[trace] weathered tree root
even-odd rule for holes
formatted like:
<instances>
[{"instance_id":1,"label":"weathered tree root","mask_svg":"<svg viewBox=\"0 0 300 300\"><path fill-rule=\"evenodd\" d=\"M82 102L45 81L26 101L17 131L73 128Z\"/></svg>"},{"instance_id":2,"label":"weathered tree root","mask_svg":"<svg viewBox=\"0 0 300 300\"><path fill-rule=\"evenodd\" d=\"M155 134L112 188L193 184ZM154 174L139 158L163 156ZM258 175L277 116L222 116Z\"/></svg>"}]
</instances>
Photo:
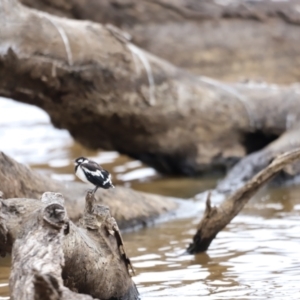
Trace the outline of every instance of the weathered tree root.
<instances>
[{"instance_id":1,"label":"weathered tree root","mask_svg":"<svg viewBox=\"0 0 300 300\"><path fill-rule=\"evenodd\" d=\"M63 280L61 276L64 263L64 256L62 248L63 242L63 237L69 226L69 221L63 204L63 200L60 194L56 194L44 193L42 201L45 205L40 209L32 213L30 219L23 223L23 227L14 243L12 253L12 269L10 277L11 300L84 300L95 299L87 295L81 295L71 291L67 288L63 286Z\"/></svg>"},{"instance_id":2,"label":"weathered tree root","mask_svg":"<svg viewBox=\"0 0 300 300\"><path fill-rule=\"evenodd\" d=\"M242 209L245 205L258 190L263 185L286 166L291 164L300 159L300 150L298 149L278 156L271 164L261 171L219 205L219 207L212 207L211 205L210 194L208 195L205 212L198 226L197 231L193 238L193 243L191 243L187 250L190 253L197 253L206 251L215 237Z\"/></svg>"},{"instance_id":3,"label":"weathered tree root","mask_svg":"<svg viewBox=\"0 0 300 300\"><path fill-rule=\"evenodd\" d=\"M64 265L62 269L62 275L65 286L77 292L87 294L93 297L103 299L126 299L131 300L138 299L138 292L130 276L129 268L131 267L130 261L126 254L119 230L114 218L111 217L107 207L95 203L95 199L88 193L86 199L86 206L83 218L79 222L78 227L70 221L64 222L66 215L65 211L60 208L56 211L64 215L61 219L62 225L67 224L64 228L65 234L62 241L62 249L64 256ZM48 192L44 194L41 201L29 199L12 199L0 200L0 252L3 254L10 252L15 242L21 243L31 228L35 228L39 232L41 227L36 228L34 227L39 214L45 211L48 204L57 201L62 195ZM36 285L44 285L52 278L43 272L36 277ZM39 236L47 244L50 235L43 236L41 232ZM17 279L12 275L11 283L16 287ZM19 248L17 243L16 249L20 252L15 252L26 256L21 248ZM16 260L17 266L20 262L20 257L16 254ZM55 219L49 230L53 227L57 227ZM49 226L50 216L44 226ZM53 287L49 286L49 293L53 291ZM60 264L62 258L58 258L57 264ZM58 244L60 240L60 234L56 240ZM42 250L41 255L46 255ZM17 274L17 270L12 274ZM16 295L15 299L19 299ZM55 215L48 214L55 217Z\"/></svg>"},{"instance_id":4,"label":"weathered tree root","mask_svg":"<svg viewBox=\"0 0 300 300\"><path fill-rule=\"evenodd\" d=\"M0 189L4 194L4 198L26 198L39 199L45 191L55 191L64 195L66 209L71 220L76 221L81 217L84 210L87 185L75 182L70 182L64 183L56 181L33 170L28 167L17 162L0 151ZM110 211L122 229L138 225L143 225L157 217L163 214L176 209L178 205L170 198L162 196L138 192L131 189L117 186L114 190L99 190L95 196L99 203L109 206Z\"/></svg>"}]
</instances>

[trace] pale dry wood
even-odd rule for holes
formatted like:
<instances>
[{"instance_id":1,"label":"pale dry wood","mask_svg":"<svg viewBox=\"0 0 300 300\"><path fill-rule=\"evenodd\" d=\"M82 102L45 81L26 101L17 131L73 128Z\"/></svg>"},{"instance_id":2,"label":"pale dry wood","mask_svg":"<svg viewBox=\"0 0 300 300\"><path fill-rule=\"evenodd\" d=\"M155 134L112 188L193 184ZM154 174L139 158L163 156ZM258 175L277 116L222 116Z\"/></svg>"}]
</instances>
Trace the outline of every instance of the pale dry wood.
<instances>
[{"instance_id":1,"label":"pale dry wood","mask_svg":"<svg viewBox=\"0 0 300 300\"><path fill-rule=\"evenodd\" d=\"M0 250L1 254L10 253L13 246L13 263L15 267L12 272L11 283L15 288L17 293L21 293L19 286L23 286L24 282L19 280L18 273L24 262L23 259L28 258L28 265L24 265L24 280L32 279L32 276L25 276L27 271L35 271L34 265L45 267L45 269L39 269L36 278L37 286L45 286L52 276L58 280L56 275L57 265L61 264L63 255L64 264L59 272L64 281L64 285L74 291L90 295L95 298L106 299L116 298L126 300L135 300L139 297L138 292L130 276L131 263L126 253L116 221L111 216L108 208L97 203L90 193L87 194L87 202L84 215L77 225L66 219L65 209L55 207L57 214L61 213L61 228L55 222L51 223L52 217L56 217L55 213L49 213L46 226L50 226L50 233L45 235L40 227L41 223L36 221L41 219L40 215L54 202L64 198L60 194L47 192L43 194L42 201L27 199L8 199L0 201ZM52 244L46 245L52 231L59 231L64 226L64 236L56 235ZM40 254L31 260L32 253L42 247ZM51 256L59 246L60 250L56 259ZM20 247L24 239L29 240L25 248ZM54 293L53 287L49 286L49 293ZM25 293L23 299L32 297ZM20 294L16 294L13 299L18 299ZM28 293L32 294L32 288L28 288ZM34 239L38 241L35 249ZM60 280L57 285L61 286Z\"/></svg>"},{"instance_id":2,"label":"pale dry wood","mask_svg":"<svg viewBox=\"0 0 300 300\"><path fill-rule=\"evenodd\" d=\"M197 253L205 251L208 249L211 243L216 236L242 209L245 205L258 190L261 187L285 167L299 160L300 158L300 150L298 149L280 155L276 158L264 169L247 182L224 201L220 205L219 207L212 207L209 193L206 203L206 208L203 216L198 226L197 231L193 238L193 243L188 248L188 253Z\"/></svg>"},{"instance_id":3,"label":"pale dry wood","mask_svg":"<svg viewBox=\"0 0 300 300\"><path fill-rule=\"evenodd\" d=\"M62 268L64 265L63 240L66 230L69 226L69 221L63 204L63 200L60 194L51 194L45 193L43 197L44 206L40 209L31 214L31 218L23 223L23 227L14 243L12 251L12 268L10 276L10 288L12 300L36 300L40 299L49 300L93 300L91 296L79 294L71 291L63 285L62 272Z\"/></svg>"},{"instance_id":4,"label":"pale dry wood","mask_svg":"<svg viewBox=\"0 0 300 300\"><path fill-rule=\"evenodd\" d=\"M75 286L78 291L82 293L87 293L93 296L101 299L120 298L125 300L138 299L138 294L137 290L130 276L131 263L124 249L124 245L120 238L121 235L115 220L111 217L110 212L108 207L98 204L92 194L88 193L86 197L86 206L83 218L79 222L78 228L70 225L70 237L64 240L64 252L67 258L63 272L63 277L68 286ZM77 262L80 256L80 263ZM81 266L80 270L77 265Z\"/></svg>"},{"instance_id":5,"label":"pale dry wood","mask_svg":"<svg viewBox=\"0 0 300 300\"><path fill-rule=\"evenodd\" d=\"M163 58L178 66L188 69L194 73L224 80L234 81L247 78L262 79L269 82L284 83L298 82L300 77L299 64L300 50L297 46L300 27L300 13L295 7L300 4L298 0L280 1L261 0L257 1L228 1L224 2L209 0L204 1L192 0L119 0L115 1L107 0L21 0L28 6L54 14L71 18L89 20L104 24L109 23L125 30L131 35L134 43L146 50Z\"/></svg>"}]
</instances>

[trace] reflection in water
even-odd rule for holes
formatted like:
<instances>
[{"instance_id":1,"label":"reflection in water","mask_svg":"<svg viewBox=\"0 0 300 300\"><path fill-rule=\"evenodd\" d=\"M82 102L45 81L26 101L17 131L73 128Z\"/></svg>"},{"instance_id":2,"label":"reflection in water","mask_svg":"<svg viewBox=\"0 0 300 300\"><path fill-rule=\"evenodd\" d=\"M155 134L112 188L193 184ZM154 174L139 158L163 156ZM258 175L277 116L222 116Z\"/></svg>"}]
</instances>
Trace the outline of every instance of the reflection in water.
<instances>
[{"instance_id":1,"label":"reflection in water","mask_svg":"<svg viewBox=\"0 0 300 300\"><path fill-rule=\"evenodd\" d=\"M189 201L187 206L180 219L173 220L134 232L124 234L125 243L137 274L134 278L142 295L142 299L200 299L245 299L298 299L298 278L300 278L299 240L300 236L299 216L300 208L300 188L287 188L283 189L264 189L248 204L240 215L223 231L218 236L207 253L196 255L183 255L193 235L204 205ZM48 116L39 109L7 100L0 99L0 149L20 161L29 164L33 167L59 180L74 180L72 161L79 156L87 156L101 163L112 173L117 184L130 185L135 189L183 198L188 198L214 185L216 178L182 178L164 177L138 161L130 159L115 152L101 152L87 150L74 143L66 131L56 130L50 125ZM0 259L0 299L8 299L9 258Z\"/></svg>"}]
</instances>

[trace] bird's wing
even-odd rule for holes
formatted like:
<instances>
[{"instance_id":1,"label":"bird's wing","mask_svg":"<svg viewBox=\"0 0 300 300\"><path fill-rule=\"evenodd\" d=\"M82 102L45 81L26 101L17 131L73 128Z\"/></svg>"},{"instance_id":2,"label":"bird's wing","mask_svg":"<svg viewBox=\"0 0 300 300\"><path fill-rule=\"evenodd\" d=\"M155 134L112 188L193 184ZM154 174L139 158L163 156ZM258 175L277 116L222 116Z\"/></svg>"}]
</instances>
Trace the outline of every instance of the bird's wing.
<instances>
[{"instance_id":1,"label":"bird's wing","mask_svg":"<svg viewBox=\"0 0 300 300\"><path fill-rule=\"evenodd\" d=\"M86 162L87 163L82 163L81 166L84 172L87 173L88 173L94 176L98 176L104 178L105 178L106 173L104 172L105 170L101 168L98 164L94 163Z\"/></svg>"},{"instance_id":2,"label":"bird's wing","mask_svg":"<svg viewBox=\"0 0 300 300\"><path fill-rule=\"evenodd\" d=\"M96 169L97 168L101 170L103 169L97 162L89 160L89 162L87 162L91 165L94 165Z\"/></svg>"}]
</instances>

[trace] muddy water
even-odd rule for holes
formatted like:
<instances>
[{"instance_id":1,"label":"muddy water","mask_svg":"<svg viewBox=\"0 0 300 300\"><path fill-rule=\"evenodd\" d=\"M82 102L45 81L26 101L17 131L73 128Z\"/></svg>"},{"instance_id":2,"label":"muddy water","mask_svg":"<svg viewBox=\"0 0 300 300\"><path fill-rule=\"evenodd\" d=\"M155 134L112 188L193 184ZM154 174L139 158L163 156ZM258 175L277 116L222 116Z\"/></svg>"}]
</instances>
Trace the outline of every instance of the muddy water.
<instances>
[{"instance_id":1,"label":"muddy water","mask_svg":"<svg viewBox=\"0 0 300 300\"><path fill-rule=\"evenodd\" d=\"M0 98L0 149L20 161L59 180L74 180L72 160L80 154L95 158L113 173L115 182L120 185L130 186L135 189L160 194L173 196L187 200L181 218L170 220L139 231L124 234L126 245L137 274L134 278L143 299L267 299L300 299L300 224L299 220L300 204L300 188L271 189L262 191L252 200L238 217L222 232L218 236L207 253L194 256L184 254L185 249L190 242L204 204L187 199L215 184L216 178L198 178L192 179L165 177L158 174L152 169L115 152L97 152L84 149L75 143L66 131L54 129L50 124L47 115L36 108ZM0 299L9 299L8 280L10 265L9 257L0 260Z\"/></svg>"}]
</instances>

